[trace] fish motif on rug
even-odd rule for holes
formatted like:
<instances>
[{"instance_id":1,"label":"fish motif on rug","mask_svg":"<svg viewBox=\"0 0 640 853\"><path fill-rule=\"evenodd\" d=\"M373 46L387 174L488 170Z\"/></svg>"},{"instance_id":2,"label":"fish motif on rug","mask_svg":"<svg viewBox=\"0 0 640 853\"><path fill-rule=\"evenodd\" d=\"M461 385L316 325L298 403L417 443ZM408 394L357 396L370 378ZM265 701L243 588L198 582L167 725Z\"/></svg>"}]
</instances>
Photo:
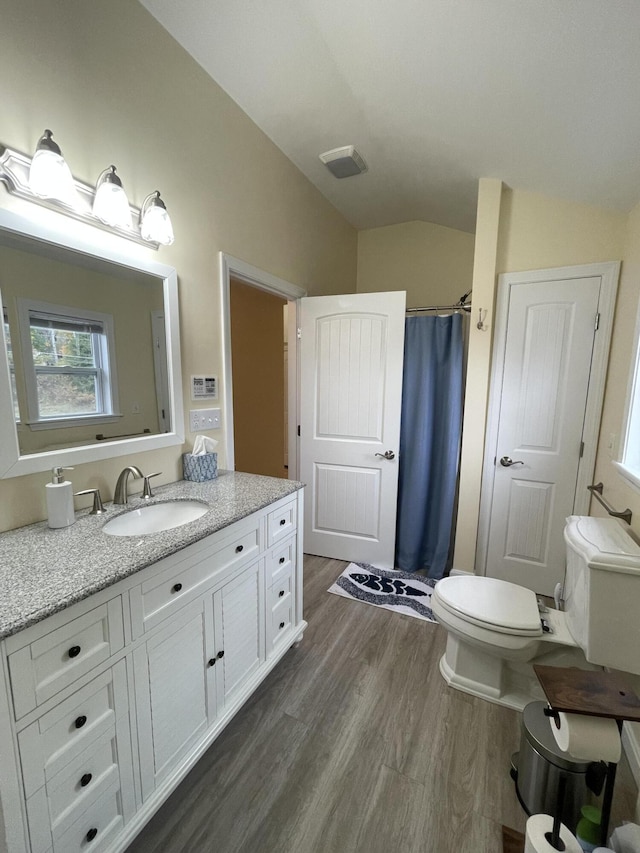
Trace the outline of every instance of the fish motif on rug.
<instances>
[{"instance_id":1,"label":"fish motif on rug","mask_svg":"<svg viewBox=\"0 0 640 853\"><path fill-rule=\"evenodd\" d=\"M422 576L395 570L382 570L365 563L350 563L328 591L349 598L432 622L436 621L429 604L436 581Z\"/></svg>"}]
</instances>

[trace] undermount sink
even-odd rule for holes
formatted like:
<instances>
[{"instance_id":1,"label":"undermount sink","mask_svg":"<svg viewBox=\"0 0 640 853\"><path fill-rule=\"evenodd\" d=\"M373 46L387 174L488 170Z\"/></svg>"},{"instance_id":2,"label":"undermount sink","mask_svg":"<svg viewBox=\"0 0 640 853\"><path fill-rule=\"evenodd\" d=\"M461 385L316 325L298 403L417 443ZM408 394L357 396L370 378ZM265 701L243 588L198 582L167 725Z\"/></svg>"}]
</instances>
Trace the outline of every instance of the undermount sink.
<instances>
[{"instance_id":1,"label":"undermount sink","mask_svg":"<svg viewBox=\"0 0 640 853\"><path fill-rule=\"evenodd\" d=\"M210 509L206 503L194 500L160 502L133 509L118 516L105 523L102 529L104 533L116 536L133 536L150 534L172 529L184 525L201 517Z\"/></svg>"}]
</instances>

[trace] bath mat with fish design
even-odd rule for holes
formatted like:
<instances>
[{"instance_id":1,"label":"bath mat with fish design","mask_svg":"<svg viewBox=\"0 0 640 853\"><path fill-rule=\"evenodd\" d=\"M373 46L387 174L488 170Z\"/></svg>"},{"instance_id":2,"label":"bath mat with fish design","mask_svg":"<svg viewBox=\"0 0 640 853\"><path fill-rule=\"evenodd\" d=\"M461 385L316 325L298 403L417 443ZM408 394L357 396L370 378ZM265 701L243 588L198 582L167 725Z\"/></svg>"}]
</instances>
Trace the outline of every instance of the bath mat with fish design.
<instances>
[{"instance_id":1,"label":"bath mat with fish design","mask_svg":"<svg viewBox=\"0 0 640 853\"><path fill-rule=\"evenodd\" d=\"M432 622L436 622L430 606L431 597L436 581L416 574L393 570L378 569L368 564L351 562L329 589L329 592Z\"/></svg>"}]
</instances>

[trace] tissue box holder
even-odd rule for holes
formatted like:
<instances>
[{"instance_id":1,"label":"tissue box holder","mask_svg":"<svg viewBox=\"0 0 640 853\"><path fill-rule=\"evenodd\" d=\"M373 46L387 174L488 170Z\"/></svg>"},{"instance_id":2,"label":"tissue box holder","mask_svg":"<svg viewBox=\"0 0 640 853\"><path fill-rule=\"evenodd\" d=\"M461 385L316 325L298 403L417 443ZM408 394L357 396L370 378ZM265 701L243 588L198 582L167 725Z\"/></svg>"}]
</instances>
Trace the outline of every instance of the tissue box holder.
<instances>
[{"instance_id":1,"label":"tissue box holder","mask_svg":"<svg viewBox=\"0 0 640 853\"><path fill-rule=\"evenodd\" d=\"M190 453L183 454L183 474L184 480L196 482L203 482L217 478L217 453L211 452L204 454L195 456Z\"/></svg>"}]
</instances>

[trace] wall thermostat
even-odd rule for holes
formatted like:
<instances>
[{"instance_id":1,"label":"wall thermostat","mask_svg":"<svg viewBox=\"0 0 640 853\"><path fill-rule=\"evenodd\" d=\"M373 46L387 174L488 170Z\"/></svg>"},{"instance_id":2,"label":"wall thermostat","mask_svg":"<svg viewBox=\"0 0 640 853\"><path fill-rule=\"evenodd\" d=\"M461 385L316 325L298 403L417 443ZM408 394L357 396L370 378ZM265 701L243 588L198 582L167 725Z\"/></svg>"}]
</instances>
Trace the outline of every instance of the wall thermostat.
<instances>
[{"instance_id":1,"label":"wall thermostat","mask_svg":"<svg viewBox=\"0 0 640 853\"><path fill-rule=\"evenodd\" d=\"M216 376L191 376L191 400L209 400L218 398L218 381Z\"/></svg>"}]
</instances>

